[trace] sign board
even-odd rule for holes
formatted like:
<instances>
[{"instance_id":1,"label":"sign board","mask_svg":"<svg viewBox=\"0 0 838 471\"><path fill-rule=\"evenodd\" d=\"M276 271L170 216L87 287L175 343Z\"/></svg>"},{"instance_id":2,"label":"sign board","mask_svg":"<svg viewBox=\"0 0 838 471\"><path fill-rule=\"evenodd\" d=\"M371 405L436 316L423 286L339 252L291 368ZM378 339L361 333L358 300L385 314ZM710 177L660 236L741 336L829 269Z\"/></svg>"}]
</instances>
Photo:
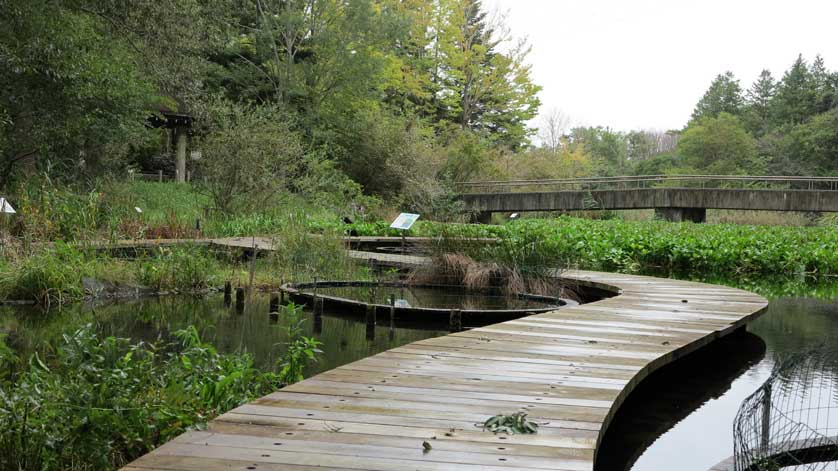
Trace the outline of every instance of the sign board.
<instances>
[{"instance_id":1,"label":"sign board","mask_svg":"<svg viewBox=\"0 0 838 471\"><path fill-rule=\"evenodd\" d=\"M394 302L394 307L399 308L410 308L412 307L408 301L403 299L396 299Z\"/></svg>"},{"instance_id":2,"label":"sign board","mask_svg":"<svg viewBox=\"0 0 838 471\"><path fill-rule=\"evenodd\" d=\"M390 228L398 229L403 230L409 230L415 222L419 219L420 215L418 214L405 213L401 213L393 222L390 226Z\"/></svg>"},{"instance_id":3,"label":"sign board","mask_svg":"<svg viewBox=\"0 0 838 471\"><path fill-rule=\"evenodd\" d=\"M11 214L15 214L16 212L15 210L9 202L4 198L0 197L0 213Z\"/></svg>"}]
</instances>

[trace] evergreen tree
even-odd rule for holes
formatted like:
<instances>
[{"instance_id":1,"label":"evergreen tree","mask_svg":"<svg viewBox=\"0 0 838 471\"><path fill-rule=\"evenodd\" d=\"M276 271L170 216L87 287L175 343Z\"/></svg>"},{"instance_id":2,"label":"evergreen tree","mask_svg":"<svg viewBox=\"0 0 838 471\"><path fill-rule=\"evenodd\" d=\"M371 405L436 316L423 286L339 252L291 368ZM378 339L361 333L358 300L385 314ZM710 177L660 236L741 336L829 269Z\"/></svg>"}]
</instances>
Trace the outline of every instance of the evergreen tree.
<instances>
[{"instance_id":1,"label":"evergreen tree","mask_svg":"<svg viewBox=\"0 0 838 471\"><path fill-rule=\"evenodd\" d=\"M791 67L784 75L778 86L776 96L772 102L773 120L775 126L794 125L802 123L806 121L817 112L817 104L818 98L817 83L802 55L799 55Z\"/></svg>"},{"instance_id":2,"label":"evergreen tree","mask_svg":"<svg viewBox=\"0 0 838 471\"><path fill-rule=\"evenodd\" d=\"M756 135L761 135L766 133L770 124L771 111L770 104L776 92L777 85L775 80L769 70L766 69L761 72L759 77L747 91L746 96L745 105L746 109L745 118L747 128Z\"/></svg>"},{"instance_id":3,"label":"evergreen tree","mask_svg":"<svg viewBox=\"0 0 838 471\"><path fill-rule=\"evenodd\" d=\"M712 82L710 87L697 104L692 114L692 121L697 121L709 117L716 117L721 113L727 113L733 115L740 115L743 108L743 102L742 91L739 82L734 76L732 72L729 71L719 75Z\"/></svg>"},{"instance_id":4,"label":"evergreen tree","mask_svg":"<svg viewBox=\"0 0 838 471\"><path fill-rule=\"evenodd\" d=\"M820 113L828 111L837 105L836 96L838 93L838 82L836 74L830 73L826 68L823 58L819 55L817 55L811 66L810 70L816 91L816 95L815 112Z\"/></svg>"}]
</instances>

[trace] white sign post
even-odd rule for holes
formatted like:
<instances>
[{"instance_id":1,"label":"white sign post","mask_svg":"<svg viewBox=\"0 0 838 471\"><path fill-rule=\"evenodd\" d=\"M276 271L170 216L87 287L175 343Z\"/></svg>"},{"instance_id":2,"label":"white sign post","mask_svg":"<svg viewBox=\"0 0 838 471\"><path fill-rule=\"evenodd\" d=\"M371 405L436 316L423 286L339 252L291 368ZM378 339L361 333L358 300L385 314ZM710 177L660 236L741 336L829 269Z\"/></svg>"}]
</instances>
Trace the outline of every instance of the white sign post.
<instances>
[{"instance_id":1,"label":"white sign post","mask_svg":"<svg viewBox=\"0 0 838 471\"><path fill-rule=\"evenodd\" d=\"M418 214L405 213L401 213L393 222L389 227L403 231L409 230L415 222L419 219L420 215Z\"/></svg>"},{"instance_id":2,"label":"white sign post","mask_svg":"<svg viewBox=\"0 0 838 471\"><path fill-rule=\"evenodd\" d=\"M4 198L0 196L0 234L5 231L6 221L9 216L6 216L17 213L10 203Z\"/></svg>"},{"instance_id":3,"label":"white sign post","mask_svg":"<svg viewBox=\"0 0 838 471\"><path fill-rule=\"evenodd\" d=\"M1 197L0 198L0 213L7 214L15 214L16 212L14 208L12 206L5 198Z\"/></svg>"},{"instance_id":4,"label":"white sign post","mask_svg":"<svg viewBox=\"0 0 838 471\"><path fill-rule=\"evenodd\" d=\"M402 245L402 254L405 255L405 237L404 232L410 229L419 218L421 216L418 214L406 213L401 213L393 222L390 227L401 231Z\"/></svg>"}]
</instances>

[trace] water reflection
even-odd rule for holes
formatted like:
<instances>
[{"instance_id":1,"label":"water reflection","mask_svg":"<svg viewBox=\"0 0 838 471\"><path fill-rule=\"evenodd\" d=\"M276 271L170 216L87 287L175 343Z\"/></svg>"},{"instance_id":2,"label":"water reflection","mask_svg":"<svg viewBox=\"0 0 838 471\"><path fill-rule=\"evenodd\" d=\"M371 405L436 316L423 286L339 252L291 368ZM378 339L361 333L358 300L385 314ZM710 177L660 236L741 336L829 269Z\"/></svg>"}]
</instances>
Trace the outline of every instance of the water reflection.
<instances>
[{"instance_id":1,"label":"water reflection","mask_svg":"<svg viewBox=\"0 0 838 471\"><path fill-rule=\"evenodd\" d=\"M621 471L631 469L638 457L659 437L708 401L718 398L729 392L732 381L763 358L766 350L764 342L757 335L741 330L681 359L678 363L666 366L642 382L619 410L598 451L597 470ZM661 467L656 469L682 469Z\"/></svg>"},{"instance_id":2,"label":"water reflection","mask_svg":"<svg viewBox=\"0 0 838 471\"><path fill-rule=\"evenodd\" d=\"M93 323L103 334L149 341L172 338L172 332L194 324L203 337L223 352L246 351L253 355L259 367L270 367L283 352L287 341L288 317L280 316L273 322L269 316L269 300L267 296L256 296L241 315L224 306L222 296L218 295L205 298L175 297L148 299L97 306L70 306L59 312L52 312L46 315L34 309L0 308L0 333L8 333L7 342L24 355L37 351L49 353L50 345L56 343L64 332L87 323ZM323 354L318 363L309 369L308 375L327 370L398 346L423 339L447 334L447 326L427 326L423 329L410 328L396 322L392 329L386 322L368 331L363 318L325 313L318 330L312 313L305 312L305 335L317 337L323 344Z\"/></svg>"},{"instance_id":3,"label":"water reflection","mask_svg":"<svg viewBox=\"0 0 838 471\"><path fill-rule=\"evenodd\" d=\"M751 354L751 336L732 338L732 351L698 365L679 364L676 370L667 369L649 378L660 383L657 389L650 388L641 396L628 398L632 403L621 409L620 418L609 431L598 456L597 470L655 471L660 470L705 471L733 453L733 420L743 400L759 388L770 375L776 363L792 354L823 344L834 353L838 353L838 302L801 298L787 298L772 301L767 313L750 326L749 330L763 340L766 346L764 357L758 361L758 357L743 362ZM817 373L838 378L838 366L826 362ZM656 428L655 423L667 424ZM728 372L717 374L716 369Z\"/></svg>"}]
</instances>

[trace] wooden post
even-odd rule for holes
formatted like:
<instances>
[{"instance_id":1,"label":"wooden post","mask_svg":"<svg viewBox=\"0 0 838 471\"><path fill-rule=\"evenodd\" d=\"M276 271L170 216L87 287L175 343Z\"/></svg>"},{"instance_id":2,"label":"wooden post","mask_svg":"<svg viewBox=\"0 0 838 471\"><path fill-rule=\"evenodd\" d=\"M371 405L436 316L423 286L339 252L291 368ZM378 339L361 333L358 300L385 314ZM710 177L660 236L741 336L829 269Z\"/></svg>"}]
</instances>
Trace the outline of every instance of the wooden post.
<instances>
[{"instance_id":1,"label":"wooden post","mask_svg":"<svg viewBox=\"0 0 838 471\"><path fill-rule=\"evenodd\" d=\"M450 311L449 324L449 330L452 332L460 332L462 329L462 314L461 310L457 309L453 309Z\"/></svg>"},{"instance_id":2,"label":"wooden post","mask_svg":"<svg viewBox=\"0 0 838 471\"><path fill-rule=\"evenodd\" d=\"M258 253L258 246L255 241L255 235L252 239L252 245L250 269L249 277L248 296L252 298L254 281L256 260Z\"/></svg>"},{"instance_id":3,"label":"wooden post","mask_svg":"<svg viewBox=\"0 0 838 471\"><path fill-rule=\"evenodd\" d=\"M770 446L771 411L772 402L771 397L772 390L770 383L763 388L762 409L761 445L762 450L768 450Z\"/></svg>"},{"instance_id":4,"label":"wooden post","mask_svg":"<svg viewBox=\"0 0 838 471\"><path fill-rule=\"evenodd\" d=\"M389 325L388 336L391 341L394 337L394 329L395 307L395 296L391 294L390 299L390 312Z\"/></svg>"},{"instance_id":5,"label":"wooden post","mask_svg":"<svg viewBox=\"0 0 838 471\"><path fill-rule=\"evenodd\" d=\"M322 318L324 307L324 299L321 297L314 297L313 314L314 318L313 320L314 330L316 334L322 332Z\"/></svg>"},{"instance_id":6,"label":"wooden post","mask_svg":"<svg viewBox=\"0 0 838 471\"><path fill-rule=\"evenodd\" d=\"M158 170L158 183L162 183L163 181L163 170Z\"/></svg>"},{"instance_id":7,"label":"wooden post","mask_svg":"<svg viewBox=\"0 0 838 471\"><path fill-rule=\"evenodd\" d=\"M179 126L174 129L176 144L176 174L178 183L184 183L186 178L186 160L187 138L187 128Z\"/></svg>"},{"instance_id":8,"label":"wooden post","mask_svg":"<svg viewBox=\"0 0 838 471\"><path fill-rule=\"evenodd\" d=\"M376 322L376 306L373 304L368 304L366 310L366 336L368 340L374 339L374 334Z\"/></svg>"},{"instance_id":9,"label":"wooden post","mask_svg":"<svg viewBox=\"0 0 838 471\"><path fill-rule=\"evenodd\" d=\"M227 308L231 305L232 301L232 286L230 281L226 281L224 287L224 304Z\"/></svg>"},{"instance_id":10,"label":"wooden post","mask_svg":"<svg viewBox=\"0 0 838 471\"><path fill-rule=\"evenodd\" d=\"M269 313L279 313L280 298L278 293L272 293L270 297L269 309Z\"/></svg>"},{"instance_id":11,"label":"wooden post","mask_svg":"<svg viewBox=\"0 0 838 471\"><path fill-rule=\"evenodd\" d=\"M240 288L236 288L236 308L237 312L241 313L244 311L245 297L245 292L244 288L238 287Z\"/></svg>"}]
</instances>

